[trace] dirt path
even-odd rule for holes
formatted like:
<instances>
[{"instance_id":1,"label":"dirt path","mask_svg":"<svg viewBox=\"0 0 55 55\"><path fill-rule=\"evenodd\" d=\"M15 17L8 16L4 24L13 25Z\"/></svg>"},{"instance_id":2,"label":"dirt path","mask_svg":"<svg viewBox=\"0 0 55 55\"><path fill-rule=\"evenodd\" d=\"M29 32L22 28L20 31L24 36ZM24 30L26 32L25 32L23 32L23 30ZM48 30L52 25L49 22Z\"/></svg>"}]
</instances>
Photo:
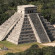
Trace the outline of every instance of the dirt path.
<instances>
[{"instance_id":1,"label":"dirt path","mask_svg":"<svg viewBox=\"0 0 55 55\"><path fill-rule=\"evenodd\" d=\"M44 44L41 45L48 46L55 46L55 43L46 43Z\"/></svg>"}]
</instances>

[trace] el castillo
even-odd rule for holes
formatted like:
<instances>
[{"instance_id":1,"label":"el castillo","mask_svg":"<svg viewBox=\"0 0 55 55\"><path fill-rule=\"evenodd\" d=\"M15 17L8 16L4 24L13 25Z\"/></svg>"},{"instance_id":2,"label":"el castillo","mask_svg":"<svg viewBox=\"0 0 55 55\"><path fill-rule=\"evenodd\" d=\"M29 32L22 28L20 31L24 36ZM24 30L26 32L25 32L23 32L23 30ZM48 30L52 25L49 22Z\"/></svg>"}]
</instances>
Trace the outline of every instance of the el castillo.
<instances>
[{"instance_id":1,"label":"el castillo","mask_svg":"<svg viewBox=\"0 0 55 55\"><path fill-rule=\"evenodd\" d=\"M22 6L17 6L17 12L13 13L15 14L13 15L0 26L0 33L1 31L0 36L0 41L5 40L6 40L15 44L29 43L32 42L37 42L41 43L50 42L54 40L55 40L55 28L49 23L51 22L49 22L45 19L44 18L44 17L37 13L37 7L34 5L20 5Z\"/></svg>"},{"instance_id":2,"label":"el castillo","mask_svg":"<svg viewBox=\"0 0 55 55\"><path fill-rule=\"evenodd\" d=\"M21 0L20 0L18 4L18 1L10 1L6 2L5 0L2 2L1 1L0 7L0 9L1 7L0 12L1 10L0 14L1 12L0 17L0 55L5 55L3 54L8 55L49 55L47 54L52 55L50 54L54 55L55 53L55 15L54 17L55 12L55 11L53 11L55 10L55 6L54 4L55 2L54 2L51 0L51 6L52 4L53 2L54 7L54 10L53 10L52 11L53 7L52 8L50 7L50 3L47 3L49 2L50 2L50 1L49 1L48 2L46 1L42 0L44 1L40 0L42 1L37 0L39 1L34 0L36 1L32 0L34 1L29 0L28 2L26 0L21 2ZM7 8L11 10L6 11L5 13L1 11L4 10L8 10L5 8L8 7L8 4L9 2L11 7ZM11 16L7 17L9 16L5 16L8 15L8 12L10 15L13 11L14 12ZM14 8L16 8L16 11L14 11ZM29 2L31 4L26 4L27 3ZM15 7L16 2L17 4ZM46 6L46 7L44 6L45 4ZM24 4L21 3L24 3L26 3ZM37 5L40 4L42 5ZM44 10L39 10L42 9ZM9 11L12 10L11 12ZM2 20L3 17L3 22ZM4 19L7 18L6 20ZM4 1L4 5L3 3ZM49 7L49 11L48 9Z\"/></svg>"}]
</instances>

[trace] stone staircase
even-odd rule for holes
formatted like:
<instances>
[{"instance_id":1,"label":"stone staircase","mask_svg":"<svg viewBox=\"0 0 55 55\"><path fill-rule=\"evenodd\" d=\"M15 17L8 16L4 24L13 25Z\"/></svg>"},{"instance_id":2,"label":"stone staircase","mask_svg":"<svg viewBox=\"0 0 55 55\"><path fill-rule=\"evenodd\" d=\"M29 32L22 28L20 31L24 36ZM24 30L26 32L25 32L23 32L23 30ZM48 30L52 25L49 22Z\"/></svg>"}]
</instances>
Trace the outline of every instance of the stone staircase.
<instances>
[{"instance_id":1,"label":"stone staircase","mask_svg":"<svg viewBox=\"0 0 55 55\"><path fill-rule=\"evenodd\" d=\"M44 27L42 23L40 18L38 16L40 15L38 15L34 13L35 14L31 14L29 15L32 21L37 33L38 33L38 35L40 39L41 43L48 42L50 42L50 40Z\"/></svg>"},{"instance_id":2,"label":"stone staircase","mask_svg":"<svg viewBox=\"0 0 55 55\"><path fill-rule=\"evenodd\" d=\"M18 34L19 30L18 29L19 27L18 22L10 34L9 36L8 34L8 38L6 40L13 43L17 43L18 41L18 36L19 32Z\"/></svg>"},{"instance_id":3,"label":"stone staircase","mask_svg":"<svg viewBox=\"0 0 55 55\"><path fill-rule=\"evenodd\" d=\"M5 37L6 39L6 37L12 29L16 24L19 19L19 15L20 16L17 12L13 15L0 26L0 41L4 40Z\"/></svg>"},{"instance_id":4,"label":"stone staircase","mask_svg":"<svg viewBox=\"0 0 55 55\"><path fill-rule=\"evenodd\" d=\"M19 21L17 20L18 21L12 31L8 36L6 40L15 44L18 44L18 40L20 35L21 27L22 27L23 17L20 16L20 13L18 19L19 17Z\"/></svg>"},{"instance_id":5,"label":"stone staircase","mask_svg":"<svg viewBox=\"0 0 55 55\"><path fill-rule=\"evenodd\" d=\"M40 18L48 34L50 39L51 39L51 41L55 40L55 27L54 29L53 25L51 25L51 23L46 20L48 19L44 19L43 15L42 17L41 15Z\"/></svg>"},{"instance_id":6,"label":"stone staircase","mask_svg":"<svg viewBox=\"0 0 55 55\"><path fill-rule=\"evenodd\" d=\"M25 16L22 28L19 39L18 44L25 43L37 42L37 41L34 34L29 20L27 16L26 18Z\"/></svg>"}]
</instances>

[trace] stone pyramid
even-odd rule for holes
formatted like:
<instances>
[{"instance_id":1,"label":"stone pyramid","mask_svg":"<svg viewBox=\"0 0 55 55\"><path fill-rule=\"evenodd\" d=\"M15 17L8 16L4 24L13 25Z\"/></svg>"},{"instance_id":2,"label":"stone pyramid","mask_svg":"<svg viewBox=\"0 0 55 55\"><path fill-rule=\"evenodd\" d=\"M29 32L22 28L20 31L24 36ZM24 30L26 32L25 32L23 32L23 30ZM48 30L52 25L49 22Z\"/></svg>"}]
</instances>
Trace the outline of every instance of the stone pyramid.
<instances>
[{"instance_id":1,"label":"stone pyramid","mask_svg":"<svg viewBox=\"0 0 55 55\"><path fill-rule=\"evenodd\" d=\"M17 12L13 15L0 26L0 41L6 40L15 44L29 43L33 42L37 42L41 43L50 42L55 40L55 28L49 23L51 22L49 22L45 19L44 18L44 17L37 13L37 7L34 5L24 5L20 6L17 6Z\"/></svg>"}]
</instances>

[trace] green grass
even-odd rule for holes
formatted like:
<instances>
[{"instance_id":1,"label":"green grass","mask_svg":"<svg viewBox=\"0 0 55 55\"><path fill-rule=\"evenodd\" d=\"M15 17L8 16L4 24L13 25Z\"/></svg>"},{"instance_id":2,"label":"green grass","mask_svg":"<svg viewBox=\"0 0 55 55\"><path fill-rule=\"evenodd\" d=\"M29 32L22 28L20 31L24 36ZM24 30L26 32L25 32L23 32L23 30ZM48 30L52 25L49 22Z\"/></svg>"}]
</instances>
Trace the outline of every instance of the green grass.
<instances>
[{"instance_id":1,"label":"green grass","mask_svg":"<svg viewBox=\"0 0 55 55\"><path fill-rule=\"evenodd\" d=\"M32 43L30 43L20 44L16 45L7 41L0 41L0 46L1 44L0 48L1 46L4 47L2 46L11 47L19 47L26 46L30 46L34 44L40 45L38 46L40 47L44 47L42 45L36 42Z\"/></svg>"},{"instance_id":2,"label":"green grass","mask_svg":"<svg viewBox=\"0 0 55 55\"><path fill-rule=\"evenodd\" d=\"M3 55L9 52L14 52L12 53L20 52L24 51L29 48L34 44L36 44L41 48L44 46L36 42L32 43L28 43L16 45L11 43L7 41L1 41L0 44L0 48L2 48L4 46L8 48L9 49L11 50L5 51L1 51L0 53Z\"/></svg>"},{"instance_id":3,"label":"green grass","mask_svg":"<svg viewBox=\"0 0 55 55\"><path fill-rule=\"evenodd\" d=\"M16 45L11 43L7 41L0 41L0 44L4 45L2 46L11 47L16 46Z\"/></svg>"}]
</instances>

